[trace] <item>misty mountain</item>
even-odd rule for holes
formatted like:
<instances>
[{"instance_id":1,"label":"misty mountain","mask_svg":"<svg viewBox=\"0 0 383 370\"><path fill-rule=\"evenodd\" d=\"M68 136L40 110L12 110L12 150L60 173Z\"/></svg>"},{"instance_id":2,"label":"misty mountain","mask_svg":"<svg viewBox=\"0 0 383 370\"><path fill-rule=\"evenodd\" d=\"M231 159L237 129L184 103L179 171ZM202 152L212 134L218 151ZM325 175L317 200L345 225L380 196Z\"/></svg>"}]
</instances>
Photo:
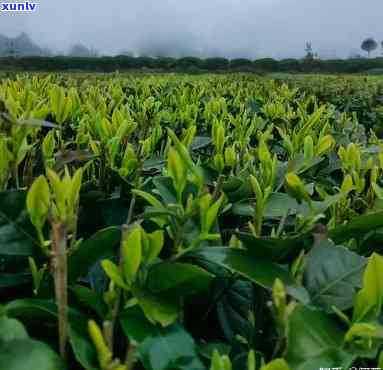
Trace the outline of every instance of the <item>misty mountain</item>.
<instances>
[{"instance_id":1,"label":"misty mountain","mask_svg":"<svg viewBox=\"0 0 383 370\"><path fill-rule=\"evenodd\" d=\"M44 56L49 55L49 51L43 49L33 42L27 34L24 32L13 38L0 35L0 56L15 56L19 57L28 56Z\"/></svg>"}]
</instances>

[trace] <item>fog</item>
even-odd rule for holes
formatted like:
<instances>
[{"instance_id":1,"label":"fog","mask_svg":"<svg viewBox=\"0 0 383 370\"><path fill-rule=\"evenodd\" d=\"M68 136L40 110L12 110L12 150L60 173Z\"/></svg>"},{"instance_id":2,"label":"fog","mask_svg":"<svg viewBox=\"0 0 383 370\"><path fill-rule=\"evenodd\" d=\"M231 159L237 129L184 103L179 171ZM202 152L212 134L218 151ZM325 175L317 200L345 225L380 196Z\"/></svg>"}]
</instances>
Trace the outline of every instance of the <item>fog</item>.
<instances>
[{"instance_id":1,"label":"fog","mask_svg":"<svg viewBox=\"0 0 383 370\"><path fill-rule=\"evenodd\" d=\"M305 42L310 41L315 52L324 57L346 57L353 53L363 53L359 49L362 39L373 36L379 42L383 40L383 0L214 0L111 0L103 2L99 0L37 0L37 11L29 14L20 14L0 13L0 34L13 36L23 31L42 47L48 47L57 52L65 52L75 43L80 42L90 48L96 48L102 54L117 54L125 50L136 55L206 56L245 57L249 58L272 57L277 58L300 57L304 55ZM375 56L383 54L381 49L375 52Z\"/></svg>"}]
</instances>

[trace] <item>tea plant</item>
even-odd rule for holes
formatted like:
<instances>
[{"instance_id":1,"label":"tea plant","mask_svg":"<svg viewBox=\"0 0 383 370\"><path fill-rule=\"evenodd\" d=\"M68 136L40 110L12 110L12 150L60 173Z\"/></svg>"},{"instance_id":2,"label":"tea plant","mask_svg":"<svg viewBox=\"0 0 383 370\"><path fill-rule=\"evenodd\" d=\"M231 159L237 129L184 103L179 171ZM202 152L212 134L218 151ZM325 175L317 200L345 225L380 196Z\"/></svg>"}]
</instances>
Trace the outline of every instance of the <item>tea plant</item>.
<instances>
[{"instance_id":1,"label":"tea plant","mask_svg":"<svg viewBox=\"0 0 383 370\"><path fill-rule=\"evenodd\" d=\"M0 369L11 369L192 370L295 370L381 366L383 281L383 258L379 247L383 241L383 144L374 119L365 122L366 110L343 109L351 94L344 89L345 79L332 77L330 91L323 90L327 78L301 77L275 80L247 75L161 76L115 75L104 76L46 75L22 75L0 80ZM376 98L380 80L358 78L354 82ZM346 91L343 102L339 91Z\"/></svg>"}]
</instances>

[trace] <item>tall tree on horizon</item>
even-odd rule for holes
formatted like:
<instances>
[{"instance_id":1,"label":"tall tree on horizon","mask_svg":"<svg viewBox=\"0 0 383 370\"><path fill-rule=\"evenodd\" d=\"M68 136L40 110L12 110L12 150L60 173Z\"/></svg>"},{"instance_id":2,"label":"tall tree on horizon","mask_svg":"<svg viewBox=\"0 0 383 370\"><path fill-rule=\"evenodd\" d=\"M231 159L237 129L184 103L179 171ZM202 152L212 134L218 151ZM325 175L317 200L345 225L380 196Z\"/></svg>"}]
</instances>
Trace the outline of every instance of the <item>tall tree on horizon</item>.
<instances>
[{"instance_id":1,"label":"tall tree on horizon","mask_svg":"<svg viewBox=\"0 0 383 370\"><path fill-rule=\"evenodd\" d=\"M361 45L361 49L367 52L368 53L368 57L370 57L371 52L377 49L378 45L374 38L368 38L364 40Z\"/></svg>"}]
</instances>

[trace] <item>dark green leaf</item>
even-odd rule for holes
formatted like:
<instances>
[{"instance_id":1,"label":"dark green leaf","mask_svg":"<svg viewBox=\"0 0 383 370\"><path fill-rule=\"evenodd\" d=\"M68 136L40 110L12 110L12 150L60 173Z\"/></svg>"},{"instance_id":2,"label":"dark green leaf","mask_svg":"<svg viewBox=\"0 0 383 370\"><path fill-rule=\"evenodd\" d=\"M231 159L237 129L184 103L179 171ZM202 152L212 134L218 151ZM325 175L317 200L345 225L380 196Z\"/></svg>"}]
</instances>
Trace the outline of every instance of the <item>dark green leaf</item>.
<instances>
[{"instance_id":1,"label":"dark green leaf","mask_svg":"<svg viewBox=\"0 0 383 370\"><path fill-rule=\"evenodd\" d=\"M96 202L96 209L91 208L90 218L97 217L93 212L98 212L100 217L102 221L102 225L107 226L119 226L125 223L128 215L129 209L129 201L118 197L113 197L108 199L101 199Z\"/></svg>"},{"instance_id":2,"label":"dark green leaf","mask_svg":"<svg viewBox=\"0 0 383 370\"><path fill-rule=\"evenodd\" d=\"M7 191L0 193L0 255L7 255L30 256L36 254L39 250L39 244L35 238L34 229L29 219L26 209L26 192L22 191Z\"/></svg>"},{"instance_id":3,"label":"dark green leaf","mask_svg":"<svg viewBox=\"0 0 383 370\"><path fill-rule=\"evenodd\" d=\"M322 368L331 368L336 367L349 368L354 360L354 355L342 351L344 335L345 333L328 315L322 311L300 305L297 305L289 316L287 334L287 349L286 358L291 369L298 370L310 370Z\"/></svg>"},{"instance_id":4,"label":"dark green leaf","mask_svg":"<svg viewBox=\"0 0 383 370\"><path fill-rule=\"evenodd\" d=\"M178 370L182 369L197 370L205 370L205 368L198 357L196 346L192 337L179 325L173 325L167 328L157 328L155 334L145 339L138 348L138 354L145 367L146 370Z\"/></svg>"},{"instance_id":5,"label":"dark green leaf","mask_svg":"<svg viewBox=\"0 0 383 370\"><path fill-rule=\"evenodd\" d=\"M0 319L0 343L8 341L10 341L29 338L28 337L28 335L22 323L15 319L9 318L5 316L1 316Z\"/></svg>"},{"instance_id":6,"label":"dark green leaf","mask_svg":"<svg viewBox=\"0 0 383 370\"><path fill-rule=\"evenodd\" d=\"M248 339L252 337L253 328L249 319L249 313L253 312L254 308L253 303L255 298L252 283L242 280L238 280L222 295L217 304L217 308L218 318L224 334L226 338L229 342L233 342L236 335L240 335L244 338Z\"/></svg>"},{"instance_id":7,"label":"dark green leaf","mask_svg":"<svg viewBox=\"0 0 383 370\"><path fill-rule=\"evenodd\" d=\"M69 325L69 341L76 359L85 369L97 369L97 356L95 348L91 342L87 334L84 330L78 328L74 325Z\"/></svg>"},{"instance_id":8,"label":"dark green leaf","mask_svg":"<svg viewBox=\"0 0 383 370\"><path fill-rule=\"evenodd\" d=\"M367 263L366 258L360 256L350 251L342 246L336 246L330 241L324 241L314 246L307 256L304 280L304 284L311 296L312 302L324 308L327 312L332 312L332 306L336 306L339 310L345 310L351 308L354 302L356 292L361 288L362 284L363 271Z\"/></svg>"},{"instance_id":9,"label":"dark green leaf","mask_svg":"<svg viewBox=\"0 0 383 370\"><path fill-rule=\"evenodd\" d=\"M266 204L264 215L265 218L278 219L288 215L293 215L298 214L308 215L312 213L312 211L306 203L299 204L293 197L286 193L278 193L278 192L271 195ZM233 204L232 210L234 214L252 217L254 213L255 200L249 199L245 199ZM337 202L342 198L343 194L338 194L333 196L329 196L325 201L316 201L312 202L312 206L315 213L324 213L329 207Z\"/></svg>"},{"instance_id":10,"label":"dark green leaf","mask_svg":"<svg viewBox=\"0 0 383 370\"><path fill-rule=\"evenodd\" d=\"M118 250L121 236L121 230L117 227L110 227L99 231L88 239L80 244L80 245L68 259L68 277L70 282L75 282L77 278L82 277L87 275L91 267L104 256Z\"/></svg>"},{"instance_id":11,"label":"dark green leaf","mask_svg":"<svg viewBox=\"0 0 383 370\"><path fill-rule=\"evenodd\" d=\"M150 158L152 159L145 160L143 164L143 170L146 171L161 171L162 169L166 164L166 160L165 160L162 158Z\"/></svg>"},{"instance_id":12,"label":"dark green leaf","mask_svg":"<svg viewBox=\"0 0 383 370\"><path fill-rule=\"evenodd\" d=\"M70 290L81 304L92 310L97 313L100 318L103 318L107 308L103 300L97 293L90 289L84 286L78 285L70 288Z\"/></svg>"},{"instance_id":13,"label":"dark green leaf","mask_svg":"<svg viewBox=\"0 0 383 370\"><path fill-rule=\"evenodd\" d=\"M249 233L237 232L236 234L239 239L254 257L264 258L275 262L282 261L286 259L290 259L299 254L302 249L307 249L310 244L311 236L310 234L304 234L288 238L257 237Z\"/></svg>"},{"instance_id":14,"label":"dark green leaf","mask_svg":"<svg viewBox=\"0 0 383 370\"><path fill-rule=\"evenodd\" d=\"M178 316L179 312L179 302L178 297L174 297L156 294L156 295L142 289L133 289L133 293L148 320L154 324L158 323L165 327L175 322Z\"/></svg>"},{"instance_id":15,"label":"dark green leaf","mask_svg":"<svg viewBox=\"0 0 383 370\"><path fill-rule=\"evenodd\" d=\"M12 301L5 305L5 311L8 316L17 318L26 324L33 322L51 322L52 319L57 320L57 306L53 301L34 299L21 299ZM91 368L87 365L94 362L95 354L93 347L88 341L87 324L87 317L70 307L68 311L69 325L69 340L77 360L86 368Z\"/></svg>"},{"instance_id":16,"label":"dark green leaf","mask_svg":"<svg viewBox=\"0 0 383 370\"><path fill-rule=\"evenodd\" d=\"M249 198L253 196L253 191L249 181L244 181L237 177L231 177L226 181L224 182L223 186L223 190L227 197L229 201L233 203L245 199Z\"/></svg>"},{"instance_id":17,"label":"dark green leaf","mask_svg":"<svg viewBox=\"0 0 383 370\"><path fill-rule=\"evenodd\" d=\"M356 217L346 224L335 228L329 231L329 237L336 243L341 243L349 240L353 238L358 238L363 236L369 232L377 229L383 227L383 211L378 213L370 214Z\"/></svg>"},{"instance_id":18,"label":"dark green leaf","mask_svg":"<svg viewBox=\"0 0 383 370\"><path fill-rule=\"evenodd\" d=\"M296 285L290 273L278 265L268 260L255 257L249 252L250 251L225 247L210 247L206 248L198 248L192 255L196 258L202 260L208 260L228 269L252 281L257 284L266 288L271 288L278 277L286 285L287 291L297 299L303 302L309 302L308 292L303 288Z\"/></svg>"},{"instance_id":19,"label":"dark green leaf","mask_svg":"<svg viewBox=\"0 0 383 370\"><path fill-rule=\"evenodd\" d=\"M150 336L155 334L157 327L148 321L144 314L142 310L139 306L135 305L126 309L121 313L120 318L121 325L126 336L130 339L140 343L146 338Z\"/></svg>"},{"instance_id":20,"label":"dark green leaf","mask_svg":"<svg viewBox=\"0 0 383 370\"><path fill-rule=\"evenodd\" d=\"M176 204L177 202L177 195L174 189L173 185L172 180L170 177L158 176L153 179L153 182L159 195L166 204Z\"/></svg>"},{"instance_id":21,"label":"dark green leaf","mask_svg":"<svg viewBox=\"0 0 383 370\"><path fill-rule=\"evenodd\" d=\"M292 197L286 193L273 193L268 200L266 204L265 211L265 218L279 218L287 215L287 214L291 215L297 213L300 207L297 201Z\"/></svg>"},{"instance_id":22,"label":"dark green leaf","mask_svg":"<svg viewBox=\"0 0 383 370\"><path fill-rule=\"evenodd\" d=\"M63 370L65 367L60 358L47 344L29 339L21 339L17 340L5 342L0 346L0 370Z\"/></svg>"},{"instance_id":23,"label":"dark green leaf","mask_svg":"<svg viewBox=\"0 0 383 370\"><path fill-rule=\"evenodd\" d=\"M0 289L4 288L8 288L19 285L22 285L30 282L32 278L31 274L25 274L19 273L15 274L5 273L0 273Z\"/></svg>"},{"instance_id":24,"label":"dark green leaf","mask_svg":"<svg viewBox=\"0 0 383 370\"><path fill-rule=\"evenodd\" d=\"M155 293L162 292L167 292L167 294L186 295L195 293L199 291L208 289L212 280L212 275L200 267L185 263L171 262L163 262L153 266L148 273L147 282L149 290Z\"/></svg>"}]
</instances>

